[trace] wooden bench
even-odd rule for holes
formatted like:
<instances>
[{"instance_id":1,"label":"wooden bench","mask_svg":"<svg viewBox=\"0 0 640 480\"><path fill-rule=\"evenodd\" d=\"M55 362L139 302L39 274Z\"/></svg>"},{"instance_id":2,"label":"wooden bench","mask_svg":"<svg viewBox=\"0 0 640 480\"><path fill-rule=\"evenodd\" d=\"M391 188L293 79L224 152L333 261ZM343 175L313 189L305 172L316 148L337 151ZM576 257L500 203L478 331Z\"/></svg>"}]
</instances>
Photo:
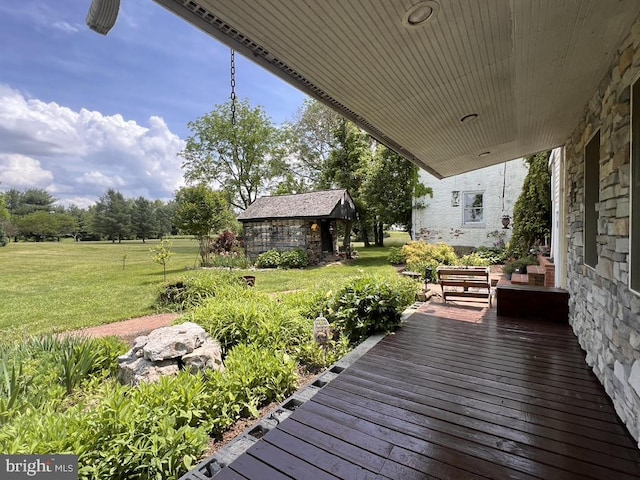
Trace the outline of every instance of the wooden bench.
<instances>
[{"instance_id":1,"label":"wooden bench","mask_svg":"<svg viewBox=\"0 0 640 480\"><path fill-rule=\"evenodd\" d=\"M443 298L446 303L448 297L486 299L491 307L491 289L489 268L480 267L448 266L446 267L438 267L437 272L439 283L442 289Z\"/></svg>"}]
</instances>

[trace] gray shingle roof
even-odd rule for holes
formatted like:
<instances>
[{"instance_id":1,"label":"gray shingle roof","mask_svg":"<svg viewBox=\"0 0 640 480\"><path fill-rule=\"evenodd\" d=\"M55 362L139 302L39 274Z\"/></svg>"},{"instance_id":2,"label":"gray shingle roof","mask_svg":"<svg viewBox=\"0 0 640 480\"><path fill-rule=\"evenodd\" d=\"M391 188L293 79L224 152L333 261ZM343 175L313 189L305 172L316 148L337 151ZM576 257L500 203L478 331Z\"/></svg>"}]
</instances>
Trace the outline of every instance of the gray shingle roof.
<instances>
[{"instance_id":1,"label":"gray shingle roof","mask_svg":"<svg viewBox=\"0 0 640 480\"><path fill-rule=\"evenodd\" d=\"M316 218L329 216L345 197L353 209L353 202L346 190L331 190L292 195L272 196L260 197L238 216L238 220L246 220L276 218Z\"/></svg>"}]
</instances>

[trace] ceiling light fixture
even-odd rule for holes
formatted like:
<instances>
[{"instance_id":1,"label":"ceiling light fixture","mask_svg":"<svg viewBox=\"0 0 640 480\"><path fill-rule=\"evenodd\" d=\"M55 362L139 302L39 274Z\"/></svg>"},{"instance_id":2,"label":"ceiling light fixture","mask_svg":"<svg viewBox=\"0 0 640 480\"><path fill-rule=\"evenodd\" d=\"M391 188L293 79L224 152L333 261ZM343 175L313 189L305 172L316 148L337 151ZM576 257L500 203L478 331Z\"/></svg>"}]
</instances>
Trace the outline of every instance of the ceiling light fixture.
<instances>
[{"instance_id":1,"label":"ceiling light fixture","mask_svg":"<svg viewBox=\"0 0 640 480\"><path fill-rule=\"evenodd\" d=\"M471 122L476 119L477 119L479 115L476 113L471 113L460 118L460 122L465 123Z\"/></svg>"},{"instance_id":2,"label":"ceiling light fixture","mask_svg":"<svg viewBox=\"0 0 640 480\"><path fill-rule=\"evenodd\" d=\"M490 155L491 152L487 151L481 153L477 156L480 157L485 157L489 155Z\"/></svg>"},{"instance_id":3,"label":"ceiling light fixture","mask_svg":"<svg viewBox=\"0 0 640 480\"><path fill-rule=\"evenodd\" d=\"M418 3L410 7L404 14L402 22L405 27L410 28L414 28L425 25L429 21L435 18L439 8L439 4L435 1L431 0L427 0Z\"/></svg>"}]
</instances>

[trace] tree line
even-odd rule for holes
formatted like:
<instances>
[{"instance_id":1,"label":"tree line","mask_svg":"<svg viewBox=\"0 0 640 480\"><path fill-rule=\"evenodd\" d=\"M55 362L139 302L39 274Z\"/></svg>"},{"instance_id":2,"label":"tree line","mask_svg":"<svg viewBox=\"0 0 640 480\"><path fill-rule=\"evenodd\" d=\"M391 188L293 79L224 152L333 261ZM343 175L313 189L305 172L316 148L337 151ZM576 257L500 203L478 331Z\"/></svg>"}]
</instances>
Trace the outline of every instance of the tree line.
<instances>
[{"instance_id":1,"label":"tree line","mask_svg":"<svg viewBox=\"0 0 640 480\"><path fill-rule=\"evenodd\" d=\"M32 188L22 191L12 189L0 195L0 244L5 244L11 239L17 241L21 239L35 241L58 240L62 237L72 237L75 241L88 240L108 240L120 242L125 239L141 239L143 242L151 238L160 238L171 233L176 233L173 224L174 203L140 197L134 199L126 198L119 192L113 189L108 189L95 204L86 209L73 205L66 207L56 204L57 199L43 189Z\"/></svg>"}]
</instances>

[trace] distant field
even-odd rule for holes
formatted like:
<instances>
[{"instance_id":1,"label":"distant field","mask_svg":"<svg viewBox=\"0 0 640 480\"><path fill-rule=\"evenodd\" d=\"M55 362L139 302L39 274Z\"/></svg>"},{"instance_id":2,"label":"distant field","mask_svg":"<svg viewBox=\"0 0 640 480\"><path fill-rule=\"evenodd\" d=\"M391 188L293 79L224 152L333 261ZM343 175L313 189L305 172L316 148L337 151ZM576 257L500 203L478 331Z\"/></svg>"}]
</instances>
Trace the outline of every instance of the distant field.
<instances>
[{"instance_id":1,"label":"distant field","mask_svg":"<svg viewBox=\"0 0 640 480\"><path fill-rule=\"evenodd\" d=\"M0 330L14 335L58 332L103 324L154 313L153 304L163 280L161 265L153 263L149 249L160 243L156 240L145 243L138 241L128 241L121 244L106 242L85 242L11 243L0 250ZM298 270L280 270L251 272L257 277L256 288L265 291L286 291L312 287L316 285L328 286L347 277L366 273L393 274L394 270L386 261L388 245L400 245L408 240L408 236L400 232L392 232L392 237L384 239L386 247L363 249L360 243L354 245L361 257L349 265L335 265ZM173 256L167 264L168 282L183 275L198 263L198 246L194 239L174 239ZM123 258L126 254L124 270Z\"/></svg>"}]
</instances>

